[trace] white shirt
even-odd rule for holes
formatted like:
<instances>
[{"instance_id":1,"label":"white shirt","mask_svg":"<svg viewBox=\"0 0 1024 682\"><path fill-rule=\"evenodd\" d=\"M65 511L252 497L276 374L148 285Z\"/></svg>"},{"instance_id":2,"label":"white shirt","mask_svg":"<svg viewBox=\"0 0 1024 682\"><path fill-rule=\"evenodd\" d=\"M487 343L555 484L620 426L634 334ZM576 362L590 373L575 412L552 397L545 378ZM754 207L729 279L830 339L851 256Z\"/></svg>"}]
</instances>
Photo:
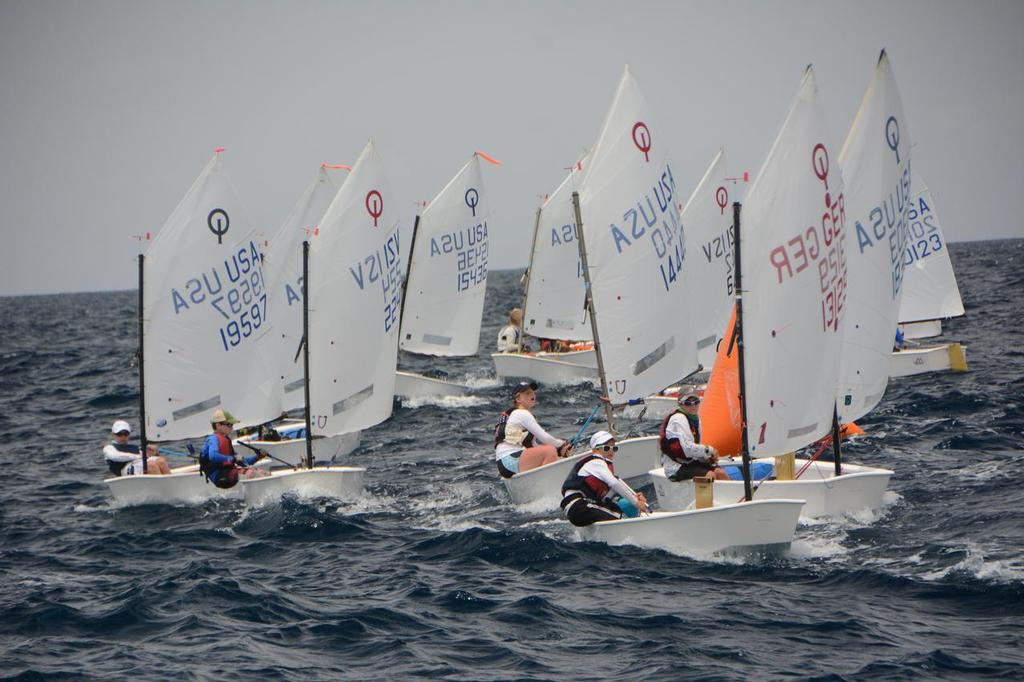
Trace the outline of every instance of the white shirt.
<instances>
[{"instance_id":1,"label":"white shirt","mask_svg":"<svg viewBox=\"0 0 1024 682\"><path fill-rule=\"evenodd\" d=\"M509 324L502 328L498 333L497 346L498 352L516 352L519 348L519 327Z\"/></svg>"},{"instance_id":2,"label":"white shirt","mask_svg":"<svg viewBox=\"0 0 1024 682\"><path fill-rule=\"evenodd\" d=\"M107 444L103 449L104 456L107 461L110 461L122 463L132 462L136 460L141 461L142 457L141 453L130 453L122 452L116 449L113 444Z\"/></svg>"},{"instance_id":3,"label":"white shirt","mask_svg":"<svg viewBox=\"0 0 1024 682\"><path fill-rule=\"evenodd\" d=\"M552 436L543 429L528 410L521 408L517 408L512 411L506 424L506 432L510 426L524 429L533 435L535 443L553 445L558 449L565 441ZM495 447L495 459L499 460L506 455L524 450L523 446L519 446L503 441Z\"/></svg>"},{"instance_id":4,"label":"white shirt","mask_svg":"<svg viewBox=\"0 0 1024 682\"><path fill-rule=\"evenodd\" d=\"M597 455L581 467L579 471L579 476L594 476L610 487L612 491L636 505L637 501L636 493L621 479L614 475L608 466L608 460L602 455L598 453L591 453Z\"/></svg>"},{"instance_id":5,"label":"white shirt","mask_svg":"<svg viewBox=\"0 0 1024 682\"><path fill-rule=\"evenodd\" d=\"M706 462L710 459L711 451L708 446L695 443L686 415L677 411L670 419L666 427L666 439L678 439L685 455L692 460ZM681 465L666 455L662 454L662 461L667 475L673 475Z\"/></svg>"}]
</instances>

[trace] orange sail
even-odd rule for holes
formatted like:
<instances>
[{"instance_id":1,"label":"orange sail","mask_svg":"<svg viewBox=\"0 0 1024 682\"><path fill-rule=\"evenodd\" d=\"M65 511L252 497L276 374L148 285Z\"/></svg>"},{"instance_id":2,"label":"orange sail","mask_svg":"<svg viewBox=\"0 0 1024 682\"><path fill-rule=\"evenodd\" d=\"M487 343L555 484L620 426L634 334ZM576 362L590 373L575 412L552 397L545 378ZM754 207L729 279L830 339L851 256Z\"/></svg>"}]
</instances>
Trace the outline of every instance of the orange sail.
<instances>
[{"instance_id":1,"label":"orange sail","mask_svg":"<svg viewBox=\"0 0 1024 682\"><path fill-rule=\"evenodd\" d=\"M699 412L702 443L715 447L721 455L740 455L742 446L741 415L739 396L739 382L738 349L733 339L736 316L736 311L734 307L719 347L708 385L704 393Z\"/></svg>"}]
</instances>

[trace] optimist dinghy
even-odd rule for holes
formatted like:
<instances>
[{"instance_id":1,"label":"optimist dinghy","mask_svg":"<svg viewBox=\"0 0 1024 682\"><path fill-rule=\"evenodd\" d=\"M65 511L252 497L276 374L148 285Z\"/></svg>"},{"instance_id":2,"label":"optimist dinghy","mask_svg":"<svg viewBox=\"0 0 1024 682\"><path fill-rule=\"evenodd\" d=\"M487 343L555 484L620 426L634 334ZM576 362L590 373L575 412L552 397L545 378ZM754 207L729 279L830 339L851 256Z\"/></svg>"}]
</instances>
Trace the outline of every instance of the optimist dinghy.
<instances>
[{"instance_id":1,"label":"optimist dinghy","mask_svg":"<svg viewBox=\"0 0 1024 682\"><path fill-rule=\"evenodd\" d=\"M557 509L561 498L561 487L573 466L585 453L580 453L516 475L506 479L502 479L514 504L536 506L543 505L547 508ZM651 469L658 466L660 459L657 436L646 436L618 441L619 450L615 457L615 473L634 486L646 484L649 480L649 473Z\"/></svg>"},{"instance_id":2,"label":"optimist dinghy","mask_svg":"<svg viewBox=\"0 0 1024 682\"><path fill-rule=\"evenodd\" d=\"M398 212L394 207L402 205L394 198L375 147L369 142L325 214L319 229L303 246L303 350L306 452L301 467L275 470L267 477L242 480L247 505L270 503L285 494L350 498L363 492L364 467L317 466L313 446L315 436L332 438L373 426L391 417L397 352L401 268Z\"/></svg>"},{"instance_id":3,"label":"optimist dinghy","mask_svg":"<svg viewBox=\"0 0 1024 682\"><path fill-rule=\"evenodd\" d=\"M611 404L623 405L664 388L664 377L684 377L697 370L697 328L688 324L690 299L686 291L691 268L676 200L675 179L662 131L627 66L600 135L580 193L571 195L579 234L578 244L586 283L586 304L591 323L602 390L609 400L606 404L608 423L612 425ZM595 523L580 530L583 539L699 553L755 545L787 546L792 540L802 501L796 499L728 505ZM623 215L637 217L637 227L620 227Z\"/></svg>"},{"instance_id":4,"label":"optimist dinghy","mask_svg":"<svg viewBox=\"0 0 1024 682\"><path fill-rule=\"evenodd\" d=\"M499 379L531 379L547 385L571 384L597 380L596 356L590 344L593 335L584 308L584 280L576 240L577 228L569 199L589 159L585 154L573 167L560 185L537 210L522 308L521 338L528 335L541 339L559 340L577 346L573 350L561 352L530 352L526 351L491 353Z\"/></svg>"},{"instance_id":5,"label":"optimist dinghy","mask_svg":"<svg viewBox=\"0 0 1024 682\"><path fill-rule=\"evenodd\" d=\"M905 253L904 290L899 313L900 325L906 339L917 339L941 335L943 329L941 320L964 315L964 309L934 201L927 186L913 173L913 195L907 216L910 236ZM966 349L959 342L932 346L913 346L894 351L891 356L890 377L900 377L936 371L967 372Z\"/></svg>"},{"instance_id":6,"label":"optimist dinghy","mask_svg":"<svg viewBox=\"0 0 1024 682\"><path fill-rule=\"evenodd\" d=\"M142 452L150 441L177 441L205 436L210 430L210 418L215 410L228 407L244 425L265 423L281 414L279 388L275 376L261 369L273 365L267 340L273 326L256 231L252 228L222 166L219 148L139 260L139 367ZM224 490L208 483L195 465L173 469L171 475L149 475L109 478L105 482L114 498L121 504L164 503L193 503L207 498L238 495L239 488Z\"/></svg>"},{"instance_id":7,"label":"optimist dinghy","mask_svg":"<svg viewBox=\"0 0 1024 682\"><path fill-rule=\"evenodd\" d=\"M499 162L477 151L415 220L401 304L399 346L404 352L441 357L473 356L477 354L488 270L490 202L484 186L480 163L481 158L495 164ZM396 396L413 398L418 397L468 394L469 386L403 371L396 383Z\"/></svg>"},{"instance_id":8,"label":"optimist dinghy","mask_svg":"<svg viewBox=\"0 0 1024 682\"><path fill-rule=\"evenodd\" d=\"M701 410L702 440L726 456L748 446L761 462L775 464L775 480L763 480L755 489L736 481L715 481L715 495L730 502L752 492L754 499L805 499L804 515L814 517L880 507L892 470L841 463L841 448L834 447L835 462L826 464L809 459L794 459L791 453L830 434L834 444L840 442L839 423L862 418L882 400L888 380L887 360L898 313L903 259L893 261L891 244L901 245L907 236L901 216L909 199L910 139L892 69L883 51L837 164L831 163L812 72L808 71L794 107L749 195L744 211L747 227L741 247L745 293L718 356ZM663 469L651 473L663 508L685 509L694 501L694 481L669 482ZM823 245L805 253L813 261L804 268L787 268L784 264L795 255L779 244ZM893 220L869 234L863 228L884 204ZM817 225L794 237L792 225ZM815 220L824 201L826 222ZM819 284L831 283L824 295Z\"/></svg>"}]
</instances>

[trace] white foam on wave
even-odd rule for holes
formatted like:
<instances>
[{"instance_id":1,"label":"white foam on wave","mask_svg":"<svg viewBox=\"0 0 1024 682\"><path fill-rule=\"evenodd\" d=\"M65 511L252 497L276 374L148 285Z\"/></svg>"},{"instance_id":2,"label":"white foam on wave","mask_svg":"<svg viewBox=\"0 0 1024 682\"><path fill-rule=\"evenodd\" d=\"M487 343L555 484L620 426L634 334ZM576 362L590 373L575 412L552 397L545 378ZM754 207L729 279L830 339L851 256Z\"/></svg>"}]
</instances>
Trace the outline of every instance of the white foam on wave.
<instances>
[{"instance_id":1,"label":"white foam on wave","mask_svg":"<svg viewBox=\"0 0 1024 682\"><path fill-rule=\"evenodd\" d=\"M412 409L427 406L436 406L457 409L479 406L489 403L485 398L477 396L426 396L422 397L402 399L403 406Z\"/></svg>"},{"instance_id":2,"label":"white foam on wave","mask_svg":"<svg viewBox=\"0 0 1024 682\"><path fill-rule=\"evenodd\" d=\"M922 577L926 580L933 581L943 580L953 574L964 573L980 580L989 581L1004 584L1024 584L1024 558L1018 557L1007 559L986 559L986 550L974 543L967 543L964 547L966 551L966 557L954 565L938 570L924 573Z\"/></svg>"},{"instance_id":3,"label":"white foam on wave","mask_svg":"<svg viewBox=\"0 0 1024 682\"><path fill-rule=\"evenodd\" d=\"M467 386L474 389L481 389L494 388L502 385L504 383L495 377L486 375L478 376L474 376L470 375L465 378L464 383Z\"/></svg>"},{"instance_id":4,"label":"white foam on wave","mask_svg":"<svg viewBox=\"0 0 1024 682\"><path fill-rule=\"evenodd\" d=\"M73 511L76 513L89 513L109 511L112 508L108 505L91 506L86 504L78 504L73 506Z\"/></svg>"}]
</instances>

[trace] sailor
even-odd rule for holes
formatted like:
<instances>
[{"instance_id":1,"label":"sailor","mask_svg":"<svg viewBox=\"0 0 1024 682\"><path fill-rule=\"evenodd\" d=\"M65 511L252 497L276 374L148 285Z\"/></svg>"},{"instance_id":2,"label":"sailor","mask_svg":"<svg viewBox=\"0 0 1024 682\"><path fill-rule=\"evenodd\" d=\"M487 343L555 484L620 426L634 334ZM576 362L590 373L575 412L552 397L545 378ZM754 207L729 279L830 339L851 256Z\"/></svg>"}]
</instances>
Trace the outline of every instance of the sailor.
<instances>
[{"instance_id":1,"label":"sailor","mask_svg":"<svg viewBox=\"0 0 1024 682\"><path fill-rule=\"evenodd\" d=\"M200 453L200 469L209 482L220 488L227 489L235 486L240 477L247 478L263 477L270 474L264 470L252 466L265 456L262 452L241 458L235 452L230 436L234 424L239 421L227 410L217 409L211 417L212 434L208 436Z\"/></svg>"},{"instance_id":2,"label":"sailor","mask_svg":"<svg viewBox=\"0 0 1024 682\"><path fill-rule=\"evenodd\" d=\"M905 348L906 344L904 332L898 326L895 335L893 351L896 352L903 350Z\"/></svg>"},{"instance_id":3,"label":"sailor","mask_svg":"<svg viewBox=\"0 0 1024 682\"><path fill-rule=\"evenodd\" d=\"M628 485L614 474L613 458L618 449L613 435L606 431L598 431L590 438L591 452L579 460L563 483L561 507L569 521L574 525L580 527L603 521L618 519L624 516L634 516L647 511L647 502L644 494L634 492Z\"/></svg>"},{"instance_id":4,"label":"sailor","mask_svg":"<svg viewBox=\"0 0 1024 682\"><path fill-rule=\"evenodd\" d=\"M168 465L163 457L157 456L157 446L153 444L147 445L147 453L146 472L143 471L143 462L140 446L128 443L128 438L131 432L129 422L122 420L118 420L113 423L111 430L114 440L103 448L104 458L108 465L110 472L116 476L124 476L141 475L145 473L156 475L166 475L171 473Z\"/></svg>"},{"instance_id":5,"label":"sailor","mask_svg":"<svg viewBox=\"0 0 1024 682\"><path fill-rule=\"evenodd\" d=\"M560 457L567 456L571 448L571 442L549 435L539 424L530 411L536 405L536 392L538 385L533 382L520 382L513 390L511 409L503 412L496 426L494 437L495 458L499 474L504 478L510 478L514 475L554 462Z\"/></svg>"},{"instance_id":6,"label":"sailor","mask_svg":"<svg viewBox=\"0 0 1024 682\"><path fill-rule=\"evenodd\" d=\"M501 329L498 334L497 345L498 352L509 353L519 352L521 348L521 338L522 310L519 308L514 308L509 312L508 324Z\"/></svg>"},{"instance_id":7,"label":"sailor","mask_svg":"<svg viewBox=\"0 0 1024 682\"><path fill-rule=\"evenodd\" d=\"M663 420L660 430L659 444L666 475L673 481L678 481L707 476L723 480L729 480L729 475L717 463L718 452L713 446L700 444L700 428L698 410L701 400L698 395L691 393L685 394L681 393L678 399L677 410Z\"/></svg>"}]
</instances>

